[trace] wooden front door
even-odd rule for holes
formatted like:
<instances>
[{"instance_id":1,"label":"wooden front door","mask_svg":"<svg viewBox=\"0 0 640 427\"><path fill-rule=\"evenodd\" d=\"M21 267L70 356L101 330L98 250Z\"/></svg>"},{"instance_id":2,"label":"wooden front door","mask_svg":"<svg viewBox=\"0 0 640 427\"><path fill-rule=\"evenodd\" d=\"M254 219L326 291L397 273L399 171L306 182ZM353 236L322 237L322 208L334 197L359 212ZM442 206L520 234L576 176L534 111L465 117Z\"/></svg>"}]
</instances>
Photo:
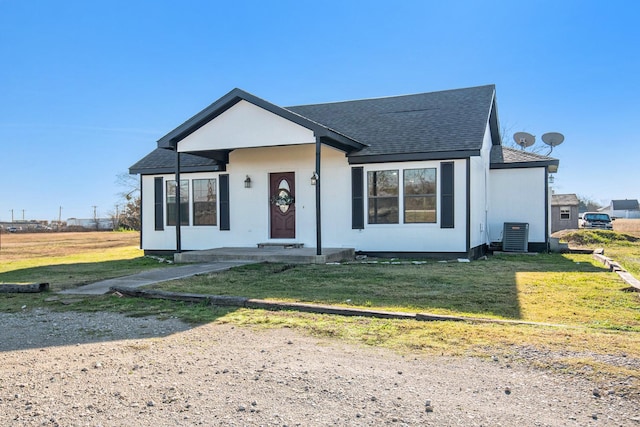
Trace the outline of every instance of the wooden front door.
<instances>
[{"instance_id":1,"label":"wooden front door","mask_svg":"<svg viewBox=\"0 0 640 427\"><path fill-rule=\"evenodd\" d=\"M294 172L284 172L282 173L270 173L270 193L269 197L270 205L270 238L295 238L295 176Z\"/></svg>"}]
</instances>

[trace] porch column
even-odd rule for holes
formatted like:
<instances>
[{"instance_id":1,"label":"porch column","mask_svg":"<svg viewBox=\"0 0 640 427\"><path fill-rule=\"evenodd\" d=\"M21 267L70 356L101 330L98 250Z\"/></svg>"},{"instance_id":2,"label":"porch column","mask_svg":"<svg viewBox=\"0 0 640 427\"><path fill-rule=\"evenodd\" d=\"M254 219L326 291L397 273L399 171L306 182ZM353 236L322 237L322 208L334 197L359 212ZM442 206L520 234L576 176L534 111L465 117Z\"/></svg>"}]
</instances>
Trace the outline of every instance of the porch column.
<instances>
[{"instance_id":1,"label":"porch column","mask_svg":"<svg viewBox=\"0 0 640 427\"><path fill-rule=\"evenodd\" d=\"M319 136L316 136L315 168L315 172L317 176L315 188L316 208L316 255L322 255L321 232L321 184L322 180L321 175L321 141Z\"/></svg>"},{"instance_id":2,"label":"porch column","mask_svg":"<svg viewBox=\"0 0 640 427\"><path fill-rule=\"evenodd\" d=\"M181 200L181 196L180 173L180 154L177 148L177 142L176 144L176 156L175 171L176 191L175 195L176 223L176 253L181 253L181 208L180 204Z\"/></svg>"}]
</instances>

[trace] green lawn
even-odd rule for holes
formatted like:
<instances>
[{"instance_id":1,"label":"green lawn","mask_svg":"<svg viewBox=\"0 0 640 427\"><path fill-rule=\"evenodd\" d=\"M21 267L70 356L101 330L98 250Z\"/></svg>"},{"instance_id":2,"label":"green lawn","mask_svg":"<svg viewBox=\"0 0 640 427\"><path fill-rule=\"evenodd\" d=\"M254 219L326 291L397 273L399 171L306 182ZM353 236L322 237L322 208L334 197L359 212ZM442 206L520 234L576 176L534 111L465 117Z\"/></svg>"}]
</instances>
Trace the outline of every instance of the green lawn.
<instances>
[{"instance_id":1,"label":"green lawn","mask_svg":"<svg viewBox=\"0 0 640 427\"><path fill-rule=\"evenodd\" d=\"M541 254L536 256L520 255L497 256L484 260L467 263L429 261L420 265L381 263L376 264L356 263L336 265L302 265L260 264L238 267L226 272L155 285L154 288L179 292L241 296L263 299L374 308L391 311L418 312L507 319L574 325L588 325L598 328L630 330L640 332L640 302L637 294L620 291L624 288L618 276L594 262L590 255L573 255Z\"/></svg>"}]
</instances>

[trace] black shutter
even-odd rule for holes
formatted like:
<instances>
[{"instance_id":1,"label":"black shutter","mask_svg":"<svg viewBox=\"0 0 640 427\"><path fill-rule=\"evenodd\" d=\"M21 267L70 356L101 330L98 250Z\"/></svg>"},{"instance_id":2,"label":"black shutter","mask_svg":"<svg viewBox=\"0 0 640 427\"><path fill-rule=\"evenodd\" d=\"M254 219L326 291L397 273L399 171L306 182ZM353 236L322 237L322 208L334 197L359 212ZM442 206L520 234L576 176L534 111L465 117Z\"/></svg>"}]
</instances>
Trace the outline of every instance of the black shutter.
<instances>
[{"instance_id":1,"label":"black shutter","mask_svg":"<svg viewBox=\"0 0 640 427\"><path fill-rule=\"evenodd\" d=\"M154 177L154 214L155 230L164 230L163 208L164 206L163 187L163 177Z\"/></svg>"},{"instance_id":2,"label":"black shutter","mask_svg":"<svg viewBox=\"0 0 640 427\"><path fill-rule=\"evenodd\" d=\"M441 228L454 228L454 163L452 162L441 162L441 199L440 197L441 205Z\"/></svg>"},{"instance_id":3,"label":"black shutter","mask_svg":"<svg viewBox=\"0 0 640 427\"><path fill-rule=\"evenodd\" d=\"M352 229L364 229L364 190L363 167L354 167L352 170Z\"/></svg>"},{"instance_id":4,"label":"black shutter","mask_svg":"<svg viewBox=\"0 0 640 427\"><path fill-rule=\"evenodd\" d=\"M220 230L230 230L230 217L229 194L229 177L228 173L223 175L219 175L220 193L219 201L220 207Z\"/></svg>"}]
</instances>

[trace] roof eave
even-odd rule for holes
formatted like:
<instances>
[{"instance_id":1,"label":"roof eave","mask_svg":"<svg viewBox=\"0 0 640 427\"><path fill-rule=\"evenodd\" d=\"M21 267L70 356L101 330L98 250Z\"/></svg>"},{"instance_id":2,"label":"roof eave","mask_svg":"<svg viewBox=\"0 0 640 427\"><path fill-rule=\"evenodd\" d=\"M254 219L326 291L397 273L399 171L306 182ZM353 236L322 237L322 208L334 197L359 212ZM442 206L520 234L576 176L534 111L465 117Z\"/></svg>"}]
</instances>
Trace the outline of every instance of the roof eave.
<instances>
[{"instance_id":1,"label":"roof eave","mask_svg":"<svg viewBox=\"0 0 640 427\"><path fill-rule=\"evenodd\" d=\"M175 174L175 168L166 167L146 168L142 168L130 167L129 170L129 174L136 175L147 175L170 174ZM180 168L180 172L186 173L203 172L216 172L225 171L225 167L218 165L212 165L208 166L188 166Z\"/></svg>"},{"instance_id":2,"label":"roof eave","mask_svg":"<svg viewBox=\"0 0 640 427\"><path fill-rule=\"evenodd\" d=\"M349 164L385 163L396 162L419 161L434 160L463 159L480 155L480 150L461 150L457 151L424 152L410 153L395 153L387 154L365 155L349 155L348 158Z\"/></svg>"},{"instance_id":3,"label":"roof eave","mask_svg":"<svg viewBox=\"0 0 640 427\"><path fill-rule=\"evenodd\" d=\"M551 159L549 160L544 160L524 162L513 162L505 163L507 162L493 163L490 164L490 169L507 169L524 168L547 167L551 169L555 166L556 171L559 165L559 160L555 159Z\"/></svg>"}]
</instances>

